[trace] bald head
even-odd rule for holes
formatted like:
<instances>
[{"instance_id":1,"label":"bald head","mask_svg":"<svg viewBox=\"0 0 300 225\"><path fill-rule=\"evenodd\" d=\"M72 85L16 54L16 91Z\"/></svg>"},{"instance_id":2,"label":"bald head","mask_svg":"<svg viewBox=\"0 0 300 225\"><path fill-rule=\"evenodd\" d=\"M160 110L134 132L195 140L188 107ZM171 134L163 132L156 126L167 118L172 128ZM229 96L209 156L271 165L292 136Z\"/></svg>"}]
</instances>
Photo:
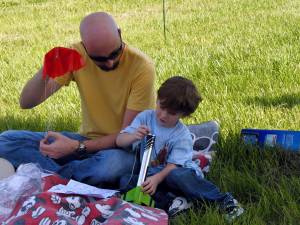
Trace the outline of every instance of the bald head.
<instances>
[{"instance_id":1,"label":"bald head","mask_svg":"<svg viewBox=\"0 0 300 225\"><path fill-rule=\"evenodd\" d=\"M109 54L112 50L117 48L120 44L120 39L117 25L114 20L112 16L104 12L97 12L88 15L81 21L80 28L80 33L82 41L90 54L101 55L105 55Z\"/></svg>"}]
</instances>

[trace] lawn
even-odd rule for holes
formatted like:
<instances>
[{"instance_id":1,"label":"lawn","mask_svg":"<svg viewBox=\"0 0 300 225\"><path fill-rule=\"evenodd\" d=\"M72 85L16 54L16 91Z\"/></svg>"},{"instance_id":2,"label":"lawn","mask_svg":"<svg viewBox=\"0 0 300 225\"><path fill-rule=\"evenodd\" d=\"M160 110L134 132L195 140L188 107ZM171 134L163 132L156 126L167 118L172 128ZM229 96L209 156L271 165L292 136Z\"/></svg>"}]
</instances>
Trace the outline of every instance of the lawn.
<instances>
[{"instance_id":1,"label":"lawn","mask_svg":"<svg viewBox=\"0 0 300 225\"><path fill-rule=\"evenodd\" d=\"M125 42L139 48L152 57L156 65L157 78L156 87L169 77L176 74L181 74L193 80L197 85L204 99L196 112L190 117L183 121L188 124L200 123L209 120L217 120L221 126L221 136L218 146L218 153L215 158L208 178L219 186L222 190L231 192L242 203L246 210L245 214L233 224L257 225L270 224L300 224L300 155L278 150L261 150L241 145L239 137L241 128L283 129L300 130L300 1L296 0L178 0L166 1L166 41L164 37L162 0L127 0L119 1L93 0L0 0L0 105L0 131L15 129L45 130L47 129L76 131L80 123L80 104L77 91L74 85L64 88L44 103L32 110L20 110L18 98L24 84L41 66L45 52L56 46L66 46L79 40L78 28L81 18L92 11L106 11L112 13L122 30L122 35ZM214 205L203 205L179 216L171 220L171 224L227 224Z\"/></svg>"}]
</instances>

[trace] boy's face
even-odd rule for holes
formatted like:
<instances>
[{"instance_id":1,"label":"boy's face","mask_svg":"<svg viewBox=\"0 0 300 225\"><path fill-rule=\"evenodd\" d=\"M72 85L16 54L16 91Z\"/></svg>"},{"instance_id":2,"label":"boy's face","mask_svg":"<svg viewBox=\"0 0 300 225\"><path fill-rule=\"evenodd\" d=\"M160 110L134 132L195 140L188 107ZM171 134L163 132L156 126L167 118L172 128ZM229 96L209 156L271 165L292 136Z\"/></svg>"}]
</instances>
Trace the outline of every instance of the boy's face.
<instances>
[{"instance_id":1,"label":"boy's face","mask_svg":"<svg viewBox=\"0 0 300 225\"><path fill-rule=\"evenodd\" d=\"M161 108L159 99L158 101L157 99L156 106L156 114L157 120L160 125L164 127L174 127L178 121L183 116L182 113L172 112L166 109Z\"/></svg>"}]
</instances>

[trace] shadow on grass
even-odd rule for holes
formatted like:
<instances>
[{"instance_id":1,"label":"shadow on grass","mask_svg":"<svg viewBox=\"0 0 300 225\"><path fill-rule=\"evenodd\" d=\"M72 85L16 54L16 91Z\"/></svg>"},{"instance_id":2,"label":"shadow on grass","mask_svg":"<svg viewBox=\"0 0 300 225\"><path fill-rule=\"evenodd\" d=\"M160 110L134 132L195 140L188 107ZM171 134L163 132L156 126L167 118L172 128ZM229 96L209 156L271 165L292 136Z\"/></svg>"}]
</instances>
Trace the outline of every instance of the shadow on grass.
<instances>
[{"instance_id":1,"label":"shadow on grass","mask_svg":"<svg viewBox=\"0 0 300 225\"><path fill-rule=\"evenodd\" d=\"M55 119L51 119L51 121L48 121L43 118L36 115L33 116L29 118L24 119L24 118L21 119L12 115L13 116L8 116L0 118L0 132L7 130L21 130L42 131L50 130L61 131L77 131L79 126L79 125L78 121L72 121L72 118L67 116L61 117L56 117Z\"/></svg>"},{"instance_id":2,"label":"shadow on grass","mask_svg":"<svg viewBox=\"0 0 300 225\"><path fill-rule=\"evenodd\" d=\"M300 105L300 93L291 93L289 94L285 94L280 96L272 97L259 97L249 98L245 101L249 104L260 105L266 107L274 107L291 108L297 105Z\"/></svg>"},{"instance_id":3,"label":"shadow on grass","mask_svg":"<svg viewBox=\"0 0 300 225\"><path fill-rule=\"evenodd\" d=\"M300 154L295 152L275 148L263 149L256 146L242 144L239 134L231 133L224 140L221 136L220 142L218 145L218 152L213 162L211 171L208 175L208 179L216 182L221 187L236 194L244 202L248 203L259 202L266 189L272 189L276 190L282 178L287 179L300 176Z\"/></svg>"},{"instance_id":4,"label":"shadow on grass","mask_svg":"<svg viewBox=\"0 0 300 225\"><path fill-rule=\"evenodd\" d=\"M218 152L216 160L218 160L222 163L231 166L237 170L240 171L259 169L256 171L254 170L254 172L260 173L272 167L277 170L278 174L286 176L300 176L300 153L279 148L261 148L257 146L244 144L241 139L240 134L232 133L225 139L220 138L220 142L218 146Z\"/></svg>"}]
</instances>

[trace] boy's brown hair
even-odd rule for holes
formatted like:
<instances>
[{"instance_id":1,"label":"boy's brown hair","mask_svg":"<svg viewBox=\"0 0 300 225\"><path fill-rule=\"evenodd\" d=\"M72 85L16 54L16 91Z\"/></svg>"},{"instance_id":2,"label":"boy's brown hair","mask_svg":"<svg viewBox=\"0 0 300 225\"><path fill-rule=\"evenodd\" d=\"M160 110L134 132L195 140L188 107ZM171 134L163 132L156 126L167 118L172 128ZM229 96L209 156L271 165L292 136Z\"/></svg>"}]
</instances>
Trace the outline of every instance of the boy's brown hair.
<instances>
[{"instance_id":1,"label":"boy's brown hair","mask_svg":"<svg viewBox=\"0 0 300 225\"><path fill-rule=\"evenodd\" d=\"M188 116L194 112L197 108L202 99L196 87L191 80L188 79L181 76L175 76L166 80L160 87L157 92L158 96L157 96L160 103L160 107L167 110L171 113L182 113L184 117Z\"/></svg>"}]
</instances>

